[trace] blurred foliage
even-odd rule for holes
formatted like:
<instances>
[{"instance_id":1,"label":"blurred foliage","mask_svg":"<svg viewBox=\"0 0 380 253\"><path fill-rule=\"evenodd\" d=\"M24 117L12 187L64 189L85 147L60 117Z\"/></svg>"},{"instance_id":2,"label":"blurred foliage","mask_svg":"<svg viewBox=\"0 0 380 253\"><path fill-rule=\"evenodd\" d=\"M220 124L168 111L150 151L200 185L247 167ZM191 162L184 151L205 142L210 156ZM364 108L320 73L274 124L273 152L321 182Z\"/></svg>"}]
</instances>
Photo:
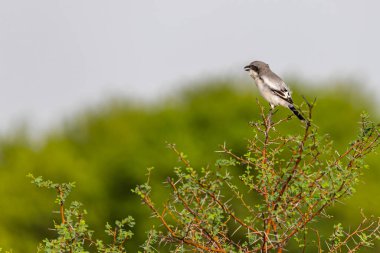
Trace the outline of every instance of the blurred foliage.
<instances>
[{"instance_id":1,"label":"blurred foliage","mask_svg":"<svg viewBox=\"0 0 380 253\"><path fill-rule=\"evenodd\" d=\"M81 113L66 121L63 127L47 134L39 141L32 140L23 132L17 132L1 137L0 142L0 236L0 245L4 248L11 248L16 252L35 252L39 242L44 238L53 236L51 220L60 218L49 210L56 209L51 201L54 197L54 193L36 191L25 176L29 173L42 176L57 182L75 181L78 186L69 198L80 200L89 212L87 221L95 231L103 231L106 222L112 223L130 215L136 219L136 225L133 230L134 240L129 243L130 251L135 253L146 237L146 232L153 222L148 209L141 205L140 199L130 190L145 181L147 167L155 166L151 181L152 187L158 186L170 175L179 161L167 148L166 142L174 143L189 156L194 167L201 167L213 162L221 155L215 152L224 141L237 154L244 152L247 138L251 138L253 134L247 122L257 120L259 116L258 108L255 100L258 96L252 83L243 84L229 81L215 81L186 90L163 101L145 105L128 102L128 99L115 99ZM301 84L290 82L296 104L302 104L301 94L310 99L317 97L317 103L314 113L314 121L320 128L319 132L329 134L336 145L342 149L356 136L361 113L364 109L376 120L375 106L369 95L359 93L355 85L340 83L313 88L302 86L302 94L298 88ZM339 204L327 211L336 218L327 227L340 222L354 225L360 223L360 208L364 209L366 214L380 215L380 202L377 197L380 193L378 182L380 178L380 159L374 154L366 159L370 168L357 188L357 193L345 205ZM294 133L301 130L299 122L294 120L278 131ZM152 193L155 199L165 199L165 188L155 187L163 191ZM280 107L274 117L282 117L291 113L285 109ZM380 249L378 244L372 251L377 253ZM101 238L101 234L93 235Z\"/></svg>"}]
</instances>

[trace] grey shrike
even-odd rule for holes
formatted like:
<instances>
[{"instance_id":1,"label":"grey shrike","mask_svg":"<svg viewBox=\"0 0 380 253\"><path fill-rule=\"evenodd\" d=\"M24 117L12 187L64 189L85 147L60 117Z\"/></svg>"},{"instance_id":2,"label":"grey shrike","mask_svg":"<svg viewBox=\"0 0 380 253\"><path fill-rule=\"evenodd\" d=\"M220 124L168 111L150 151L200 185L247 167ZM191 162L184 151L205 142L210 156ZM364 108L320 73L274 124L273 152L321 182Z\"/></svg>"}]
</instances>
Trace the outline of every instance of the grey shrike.
<instances>
[{"instance_id":1,"label":"grey shrike","mask_svg":"<svg viewBox=\"0 0 380 253\"><path fill-rule=\"evenodd\" d=\"M272 111L276 105L280 105L288 108L302 121L306 120L305 119L294 106L290 91L285 82L270 69L268 64L260 61L254 61L248 65L244 67L244 68L254 80L261 94L270 104Z\"/></svg>"}]
</instances>

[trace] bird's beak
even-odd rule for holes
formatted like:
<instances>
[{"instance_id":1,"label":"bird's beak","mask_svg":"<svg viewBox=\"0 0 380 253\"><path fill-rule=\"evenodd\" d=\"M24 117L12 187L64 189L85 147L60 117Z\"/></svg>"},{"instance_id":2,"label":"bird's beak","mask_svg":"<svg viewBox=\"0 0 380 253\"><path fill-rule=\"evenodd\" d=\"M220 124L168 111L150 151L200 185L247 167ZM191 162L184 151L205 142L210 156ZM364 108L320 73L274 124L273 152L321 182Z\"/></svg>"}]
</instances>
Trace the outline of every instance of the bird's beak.
<instances>
[{"instance_id":1,"label":"bird's beak","mask_svg":"<svg viewBox=\"0 0 380 253\"><path fill-rule=\"evenodd\" d=\"M244 67L245 72L246 71L250 71L251 70L251 66L249 65L248 65Z\"/></svg>"}]
</instances>

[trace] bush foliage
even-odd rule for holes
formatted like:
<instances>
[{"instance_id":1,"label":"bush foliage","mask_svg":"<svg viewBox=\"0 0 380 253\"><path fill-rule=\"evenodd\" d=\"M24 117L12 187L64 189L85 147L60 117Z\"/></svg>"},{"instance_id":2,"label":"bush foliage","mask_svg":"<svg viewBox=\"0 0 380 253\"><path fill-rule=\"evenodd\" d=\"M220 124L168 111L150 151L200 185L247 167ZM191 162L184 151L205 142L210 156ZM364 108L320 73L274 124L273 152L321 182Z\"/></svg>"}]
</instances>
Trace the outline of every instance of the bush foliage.
<instances>
[{"instance_id":1,"label":"bush foliage","mask_svg":"<svg viewBox=\"0 0 380 253\"><path fill-rule=\"evenodd\" d=\"M304 126L303 134L282 136L274 128L291 120L292 116L276 121L272 121L272 113L265 117L264 108L260 106L262 121L250 123L254 130L254 137L248 141L248 146L242 157L223 145L219 152L224 154L225 158L217 160L215 165L197 169L193 167L187 157L172 144L168 146L176 154L183 165L174 169L174 176L167 178L166 182L171 192L161 208L157 207L152 198L150 181L152 169L148 169L148 181L133 190L151 210L152 214L159 222L160 226L149 231L147 240L141 247L144 252L184 252L188 251L209 252L281 252L288 249L288 241L293 240L302 251L331 252L355 252L364 247L373 247L375 240L380 239L380 219L368 218L363 215L363 220L355 229L347 230L339 223L335 225L332 235L325 237L314 223L320 218L330 218L326 209L338 201L342 201L353 194L363 170L366 166L363 159L366 155L374 151L380 140L380 130L364 113L361 118L360 134L341 154L333 149L333 144L325 135L321 137L311 120L313 104L307 103L309 110L309 117ZM89 229L85 217L86 211L81 209L82 204L76 201L66 207L66 200L75 184L71 183L58 184L29 174L36 186L55 190L57 195L55 202L59 207L60 222L54 222L55 239L44 239L38 248L38 252L126 252L126 244L133 236L134 219L130 217L115 222L115 228L106 223L106 234L112 238L109 244L100 239L93 239L93 231ZM231 171L239 171L236 179L232 176ZM327 238L323 243L321 237Z\"/></svg>"},{"instance_id":2,"label":"bush foliage","mask_svg":"<svg viewBox=\"0 0 380 253\"><path fill-rule=\"evenodd\" d=\"M227 158L218 160L214 166L198 169L194 168L184 154L178 151L174 145L169 145L184 165L175 169L175 176L166 180L172 193L160 209L155 205L150 193L156 190L147 183L136 188L135 192L139 194L144 203L150 208L154 217L160 221L162 228L150 231L157 237L152 241L160 243L151 245L151 252L160 251L160 244L172 245L170 252L183 252L189 250L196 250L200 252L281 252L288 248L288 241L292 240L305 252L330 252L356 252L362 247L373 247L375 239L380 239L380 220L364 218L357 228L352 230L344 230L341 224L335 225L333 234L322 243L320 231L314 223L319 218L329 218L327 208L352 195L365 166L363 159L366 155L374 151L380 140L380 130L363 114L361 120L361 130L359 136L341 154L333 149L333 143L324 136L319 135L316 128L310 123L313 104L309 104L309 120L305 125L303 135L283 135L276 133L275 127L291 119L291 116L272 123L270 116L266 117L261 106L262 121L252 123L255 135L249 140L248 148L241 157L223 145L220 152ZM234 180L231 171L239 171L238 180ZM317 236L309 236L312 231Z\"/></svg>"}]
</instances>

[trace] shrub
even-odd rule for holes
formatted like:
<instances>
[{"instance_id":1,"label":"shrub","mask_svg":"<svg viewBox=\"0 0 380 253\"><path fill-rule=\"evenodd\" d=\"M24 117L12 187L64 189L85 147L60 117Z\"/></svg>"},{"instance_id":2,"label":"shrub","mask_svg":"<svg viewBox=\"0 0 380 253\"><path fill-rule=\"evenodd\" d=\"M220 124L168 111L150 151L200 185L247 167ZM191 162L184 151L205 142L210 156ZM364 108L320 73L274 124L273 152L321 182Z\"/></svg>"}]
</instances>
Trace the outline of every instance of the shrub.
<instances>
[{"instance_id":1,"label":"shrub","mask_svg":"<svg viewBox=\"0 0 380 253\"><path fill-rule=\"evenodd\" d=\"M141 248L144 252L160 252L164 251L177 252L193 251L202 252L283 252L295 244L303 251L322 252L354 252L364 247L372 247L376 239L380 239L380 220L372 217L368 218L362 213L362 222L354 229L345 229L342 224L336 224L330 236L322 235L320 230L316 228L315 224L331 217L327 212L328 208L352 195L363 171L367 167L363 160L366 155L374 151L380 140L380 132L378 126L371 122L366 114L361 115L360 130L356 140L352 141L343 152L336 151L332 141L326 136L319 136L317 127L312 122L312 111L314 104L308 103L308 121L304 125L303 134L282 136L276 130L293 118L290 116L276 121L270 116L265 116L264 109L260 104L262 121L250 123L255 136L248 140L247 151L238 155L225 144L219 150L223 157L216 161L214 165L201 168L194 168L189 159L172 144L168 146L178 157L182 164L174 169L175 176L167 178L166 184L171 193L161 206L154 202L151 192L159 190L151 188L150 179L153 170L148 168L148 179L146 183L136 187L133 191L140 196L142 201L151 211L159 225L152 228L148 233L147 239ZM115 223L115 227L107 224L104 232L112 238L107 242L93 238L94 233L86 223L86 213L79 202L74 201L70 205L66 204L67 197L74 186L73 182L60 184L29 175L36 186L55 190L57 194L55 202L58 207L59 220L54 222L55 239L43 239L38 248L38 252L126 252L126 242L132 238L134 222L132 216Z\"/></svg>"},{"instance_id":2,"label":"shrub","mask_svg":"<svg viewBox=\"0 0 380 253\"><path fill-rule=\"evenodd\" d=\"M323 218L331 218L326 211L329 207L353 194L360 176L366 167L363 158L374 150L379 143L380 134L377 126L369 120L367 114L362 114L360 125L360 132L356 140L350 143L345 151L341 153L334 150L332 141L326 136L318 136L318 128L311 123L313 104L307 102L309 122L305 123L303 134L283 136L276 133L276 128L290 120L292 116L273 122L270 116L265 116L264 109L260 105L262 118L260 122L251 123L254 133L254 138L249 140L245 154L236 154L225 145L221 146L220 153L224 154L224 158L217 161L213 167L209 166L199 169L193 167L187 157L173 145L168 145L179 158L183 165L175 168L175 177L167 179L166 183L172 191L166 202L159 208L150 195L153 190L148 182L137 187L135 191L141 198L144 204L150 208L154 217L161 223L160 227L154 229L149 233L155 238L147 240L145 246L146 252L152 252L168 245L171 252L181 252L191 250L203 252L267 252L272 251L281 252L289 248L290 241L302 249L314 252L354 252L363 247L371 247L380 234L380 223L378 219L363 217L362 222L354 229L345 230L341 224L335 224L333 234L322 243L320 232L314 226L314 222L323 222ZM231 176L237 172L239 177Z\"/></svg>"},{"instance_id":3,"label":"shrub","mask_svg":"<svg viewBox=\"0 0 380 253\"><path fill-rule=\"evenodd\" d=\"M134 225L134 221L132 217L128 217L120 221L116 221L114 227L107 223L105 227L105 233L111 237L110 243L106 244L101 240L93 238L93 231L89 229L85 219L87 213L86 210L82 209L82 205L80 202L74 201L67 207L66 200L72 189L75 186L74 183L54 183L49 180L43 180L42 177L35 177L31 174L27 176L31 178L33 183L39 187L55 190L57 194L55 202L59 207L59 221L54 221L54 230L57 236L55 239L44 239L38 247L38 252L89 252L92 248L98 252L111 253L121 253L125 252L125 244L134 234L127 228L132 228Z\"/></svg>"}]
</instances>

